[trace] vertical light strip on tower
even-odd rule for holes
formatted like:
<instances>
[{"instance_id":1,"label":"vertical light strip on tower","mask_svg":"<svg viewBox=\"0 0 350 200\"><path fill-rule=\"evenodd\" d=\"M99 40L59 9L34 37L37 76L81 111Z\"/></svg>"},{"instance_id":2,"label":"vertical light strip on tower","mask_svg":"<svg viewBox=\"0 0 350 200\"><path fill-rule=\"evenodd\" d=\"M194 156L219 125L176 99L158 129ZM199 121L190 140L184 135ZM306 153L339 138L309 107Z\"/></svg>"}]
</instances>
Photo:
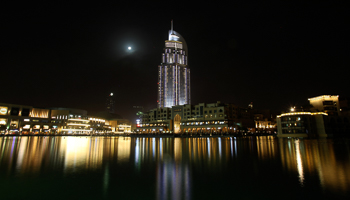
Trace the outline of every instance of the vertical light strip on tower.
<instances>
[{"instance_id":1,"label":"vertical light strip on tower","mask_svg":"<svg viewBox=\"0 0 350 200\"><path fill-rule=\"evenodd\" d=\"M181 91L180 93L181 84L180 71L181 71L179 66L176 65L177 71L177 100L176 105L178 105L182 104L180 97L181 97Z\"/></svg>"},{"instance_id":2,"label":"vertical light strip on tower","mask_svg":"<svg viewBox=\"0 0 350 200\"><path fill-rule=\"evenodd\" d=\"M173 68L173 77L172 84L173 82L172 86L173 85L172 89L173 93L173 98L172 96L173 101L173 105L172 106L176 105L176 69L174 65L172 66Z\"/></svg>"},{"instance_id":3,"label":"vertical light strip on tower","mask_svg":"<svg viewBox=\"0 0 350 200\"><path fill-rule=\"evenodd\" d=\"M159 67L159 83L158 81L159 88L158 92L159 92L158 106L159 108L161 104L162 106L162 100L163 96L162 91L163 93L162 86L162 76L163 78L162 74L163 72L161 64Z\"/></svg>"},{"instance_id":4,"label":"vertical light strip on tower","mask_svg":"<svg viewBox=\"0 0 350 200\"><path fill-rule=\"evenodd\" d=\"M191 94L190 96L191 92L190 79L190 69L188 69L188 89L189 87L188 91L187 95L188 93L188 98L187 101L188 99L188 104L191 104Z\"/></svg>"},{"instance_id":5,"label":"vertical light strip on tower","mask_svg":"<svg viewBox=\"0 0 350 200\"><path fill-rule=\"evenodd\" d=\"M188 90L187 85L187 68L185 68L185 104L188 104L188 100L187 91Z\"/></svg>"},{"instance_id":6,"label":"vertical light strip on tower","mask_svg":"<svg viewBox=\"0 0 350 200\"><path fill-rule=\"evenodd\" d=\"M166 105L168 101L167 96L168 91L167 84L168 81L167 76L167 72L168 74L167 70L167 66L165 66L164 75L165 80L164 83L164 88L166 89L164 89L162 98L164 99L164 103L160 105L162 106L159 107L167 107L164 105Z\"/></svg>"}]
</instances>

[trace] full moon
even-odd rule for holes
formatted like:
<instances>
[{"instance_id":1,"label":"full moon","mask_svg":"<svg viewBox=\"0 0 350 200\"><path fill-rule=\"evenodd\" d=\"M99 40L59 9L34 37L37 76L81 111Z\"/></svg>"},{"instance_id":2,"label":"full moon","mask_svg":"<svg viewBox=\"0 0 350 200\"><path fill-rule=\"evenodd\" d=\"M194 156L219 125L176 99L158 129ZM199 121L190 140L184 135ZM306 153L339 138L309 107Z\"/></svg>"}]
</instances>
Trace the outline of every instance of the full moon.
<instances>
[{"instance_id":1,"label":"full moon","mask_svg":"<svg viewBox=\"0 0 350 200\"><path fill-rule=\"evenodd\" d=\"M131 50L131 47L129 45L128 50Z\"/></svg>"}]
</instances>

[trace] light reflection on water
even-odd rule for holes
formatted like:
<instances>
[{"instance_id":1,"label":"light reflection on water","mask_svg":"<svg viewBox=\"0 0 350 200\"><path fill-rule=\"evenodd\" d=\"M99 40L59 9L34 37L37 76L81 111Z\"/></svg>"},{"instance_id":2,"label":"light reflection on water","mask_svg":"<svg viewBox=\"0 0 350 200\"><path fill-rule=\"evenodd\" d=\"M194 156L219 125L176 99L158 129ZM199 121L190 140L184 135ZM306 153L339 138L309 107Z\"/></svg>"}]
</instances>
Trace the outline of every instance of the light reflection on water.
<instances>
[{"instance_id":1,"label":"light reflection on water","mask_svg":"<svg viewBox=\"0 0 350 200\"><path fill-rule=\"evenodd\" d=\"M150 183L154 182L155 199L194 199L198 192L194 187L200 184L205 184L193 177L212 178L215 184L229 184L233 181L221 177L222 183L214 181L217 172L230 175L234 171L247 169L244 173L250 174L252 169L256 177L261 175L264 168L275 168L280 173L284 171L288 174L292 174L299 183L300 188L307 187L309 182L319 181L320 188L338 194L345 194L350 187L350 174L349 145L347 141L335 142L329 139L309 140L285 139L275 139L271 137L258 137L236 138L232 137L188 138L152 138L102 137L0 137L0 171L3 175L17 177L40 174L52 170L61 171L63 175L79 173L86 171L102 171L102 181L103 195L109 195L114 178L112 173L122 166L133 166L126 173L136 174L149 173L154 175ZM243 179L238 179L241 188L246 186ZM134 187L143 187L135 181ZM283 176L283 174L274 174L274 176Z\"/></svg>"},{"instance_id":2,"label":"light reflection on water","mask_svg":"<svg viewBox=\"0 0 350 200\"><path fill-rule=\"evenodd\" d=\"M310 140L284 140L280 139L279 141L281 156L281 160L283 167L289 170L296 171L298 172L300 184L303 185L306 180L305 174L317 174L320 180L320 184L324 189L331 190L335 192L346 192L350 187L350 177L349 146L349 142L334 141L328 139ZM335 148L340 146L344 148L336 153ZM346 159L337 159L337 156L341 157Z\"/></svg>"}]
</instances>

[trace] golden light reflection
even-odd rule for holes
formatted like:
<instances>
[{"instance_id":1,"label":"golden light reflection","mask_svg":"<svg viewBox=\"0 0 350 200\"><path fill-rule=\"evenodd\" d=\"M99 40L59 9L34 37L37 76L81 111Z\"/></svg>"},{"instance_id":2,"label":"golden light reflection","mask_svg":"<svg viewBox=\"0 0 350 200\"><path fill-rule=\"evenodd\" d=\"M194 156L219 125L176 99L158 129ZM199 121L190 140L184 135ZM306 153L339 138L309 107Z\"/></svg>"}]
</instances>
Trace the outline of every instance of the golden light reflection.
<instances>
[{"instance_id":1,"label":"golden light reflection","mask_svg":"<svg viewBox=\"0 0 350 200\"><path fill-rule=\"evenodd\" d=\"M276 149L278 148L277 144L278 145L275 141L273 136L258 136L256 137L257 153L260 159L264 160L267 159L274 159L276 154Z\"/></svg>"},{"instance_id":2,"label":"golden light reflection","mask_svg":"<svg viewBox=\"0 0 350 200\"><path fill-rule=\"evenodd\" d=\"M299 180L302 185L308 181L304 174L317 174L320 180L320 185L324 188L336 192L346 192L350 186L350 165L349 159L343 160L337 160L333 142L328 139L302 140L281 138L279 140L281 160L285 170L298 172ZM346 145L345 143L341 145Z\"/></svg>"},{"instance_id":3,"label":"golden light reflection","mask_svg":"<svg viewBox=\"0 0 350 200\"><path fill-rule=\"evenodd\" d=\"M15 165L15 171L20 174L27 173L33 173L31 174L39 173L42 169L49 165L49 163L45 161L45 157L49 156L50 152L48 150L49 145L50 141L45 137L5 137L0 139L0 144L2 152L1 160L9 164L8 167L9 171L12 167L12 165Z\"/></svg>"},{"instance_id":4,"label":"golden light reflection","mask_svg":"<svg viewBox=\"0 0 350 200\"><path fill-rule=\"evenodd\" d=\"M337 192L346 192L350 185L350 161L348 157L340 157L344 151L337 152L335 148L341 146L348 148L346 143L335 143L330 139L307 140L290 139L284 138L277 139L267 136L237 138L233 137L209 137L187 138L140 138L118 137L17 137L0 137L0 163L1 171L18 174L36 174L46 170L59 168L66 173L88 170L104 170L104 185L106 192L109 186L109 174L113 172L112 163L133 165L137 172L152 165L156 168L158 199L169 197L186 199L191 191L192 183L192 169L203 169L213 171L231 170L229 163L233 161L238 164L238 159L253 155L258 159L258 166L263 165L269 161L281 161L283 167L286 171L294 173L302 186L310 182L308 178L314 174L318 177L323 188Z\"/></svg>"},{"instance_id":5,"label":"golden light reflection","mask_svg":"<svg viewBox=\"0 0 350 200\"><path fill-rule=\"evenodd\" d=\"M131 140L132 139L123 137L118 139L117 148L118 148L117 152L117 156L118 162L125 162L130 160L130 154L131 144Z\"/></svg>"},{"instance_id":6,"label":"golden light reflection","mask_svg":"<svg viewBox=\"0 0 350 200\"><path fill-rule=\"evenodd\" d=\"M99 163L103 163L100 161L102 161L103 151L99 151L100 142L99 141L97 145L93 141L92 142L90 137L67 137L62 140L60 150L63 151L61 154L64 155L65 160L64 161L64 165L65 171L75 170L77 168L85 168L89 165L93 167L93 168L98 167ZM94 151L89 151L91 147Z\"/></svg>"},{"instance_id":7,"label":"golden light reflection","mask_svg":"<svg viewBox=\"0 0 350 200\"><path fill-rule=\"evenodd\" d=\"M118 137L114 137L107 139L96 137L0 137L0 148L1 152L0 163L7 163L7 169L12 170L14 165L17 173L40 173L41 170L49 168L56 167L55 165L63 166L65 172L73 172L77 170L94 169L100 169L104 160L112 160L115 158L120 162L128 162L130 158L130 154L131 142L130 138L120 139Z\"/></svg>"},{"instance_id":8,"label":"golden light reflection","mask_svg":"<svg viewBox=\"0 0 350 200\"><path fill-rule=\"evenodd\" d=\"M300 184L303 186L304 182L304 174L302 160L300 150L300 141L298 140L295 141L296 153L297 169L298 169L299 177Z\"/></svg>"}]
</instances>

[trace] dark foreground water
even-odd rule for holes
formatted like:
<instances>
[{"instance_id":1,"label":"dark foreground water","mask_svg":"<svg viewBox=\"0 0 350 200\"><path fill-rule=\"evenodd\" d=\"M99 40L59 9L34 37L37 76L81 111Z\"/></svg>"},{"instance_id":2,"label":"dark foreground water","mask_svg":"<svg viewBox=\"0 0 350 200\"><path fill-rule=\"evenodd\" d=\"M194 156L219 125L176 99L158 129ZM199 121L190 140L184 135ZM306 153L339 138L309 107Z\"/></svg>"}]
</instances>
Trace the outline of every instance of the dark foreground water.
<instances>
[{"instance_id":1,"label":"dark foreground water","mask_svg":"<svg viewBox=\"0 0 350 200\"><path fill-rule=\"evenodd\" d=\"M229 137L213 138L145 138L103 137L0 137L0 199L282 199L350 199L350 140L331 139L313 140L277 139L267 136L259 137L235 138Z\"/></svg>"}]
</instances>

